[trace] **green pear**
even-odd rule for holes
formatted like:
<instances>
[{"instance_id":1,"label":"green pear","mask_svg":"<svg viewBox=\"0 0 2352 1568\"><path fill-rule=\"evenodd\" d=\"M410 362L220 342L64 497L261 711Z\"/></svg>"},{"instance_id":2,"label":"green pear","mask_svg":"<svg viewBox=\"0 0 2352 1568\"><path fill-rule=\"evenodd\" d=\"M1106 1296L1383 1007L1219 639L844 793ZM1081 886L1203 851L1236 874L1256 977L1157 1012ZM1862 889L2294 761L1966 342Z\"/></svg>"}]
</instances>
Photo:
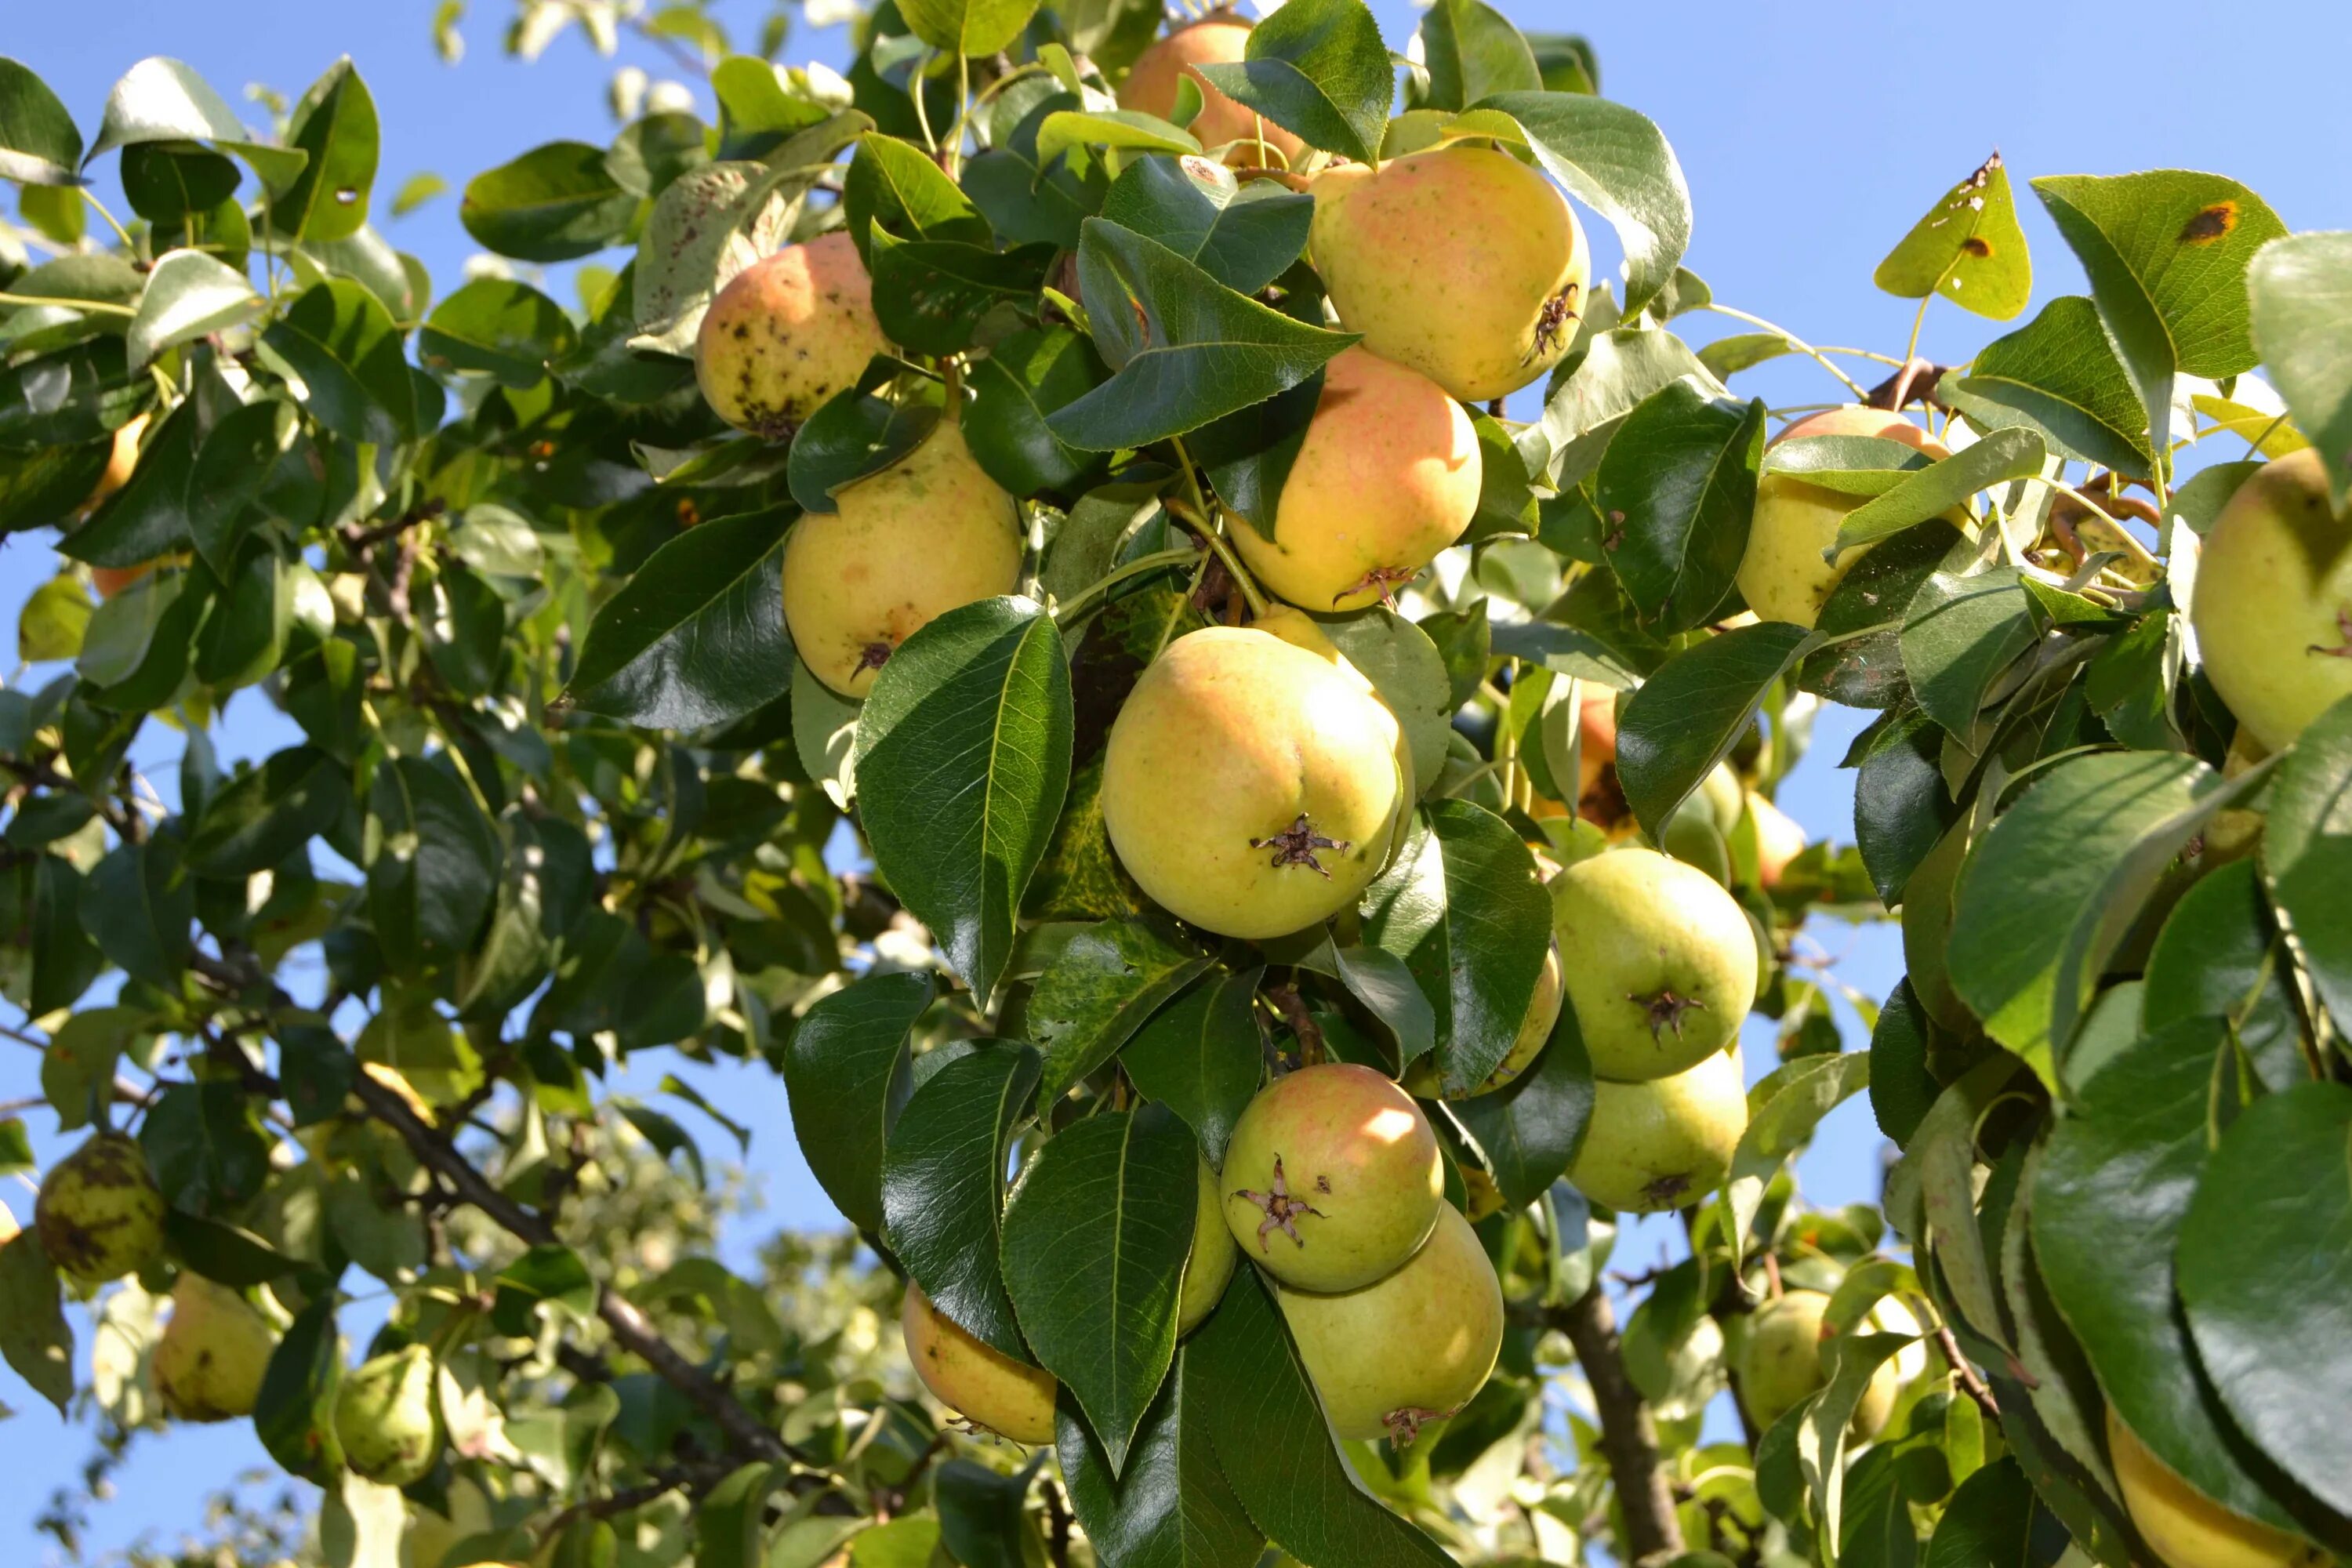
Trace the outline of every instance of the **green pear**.
<instances>
[{"instance_id":1,"label":"green pear","mask_svg":"<svg viewBox=\"0 0 2352 1568\"><path fill-rule=\"evenodd\" d=\"M59 1269L85 1285L96 1285L135 1272L161 1254L166 1205L142 1149L131 1137L111 1131L97 1133L50 1171L42 1184L36 1206L36 1226L47 1257Z\"/></svg>"},{"instance_id":2,"label":"green pear","mask_svg":"<svg viewBox=\"0 0 2352 1568\"><path fill-rule=\"evenodd\" d=\"M1427 1238L1444 1204L1441 1156L1434 1132L1418 1105L1395 1081L1362 1065L1330 1063L1306 1068L1278 1079L1253 1099L1234 1128L1220 1176L1223 1215L1242 1251L1287 1286L1319 1292L1348 1291L1370 1284L1402 1266Z\"/></svg>"},{"instance_id":3,"label":"green pear","mask_svg":"<svg viewBox=\"0 0 2352 1568\"><path fill-rule=\"evenodd\" d=\"M386 1486L404 1487L429 1474L439 1456L442 1443L436 1362L426 1345L415 1344L368 1360L343 1381L337 1394L332 1421L349 1468L362 1478Z\"/></svg>"},{"instance_id":4,"label":"green pear","mask_svg":"<svg viewBox=\"0 0 2352 1568\"><path fill-rule=\"evenodd\" d=\"M238 1292L184 1270L172 1291L173 1310L153 1352L152 1373L164 1408L175 1420L215 1423L252 1414L278 1336L268 1322Z\"/></svg>"}]
</instances>

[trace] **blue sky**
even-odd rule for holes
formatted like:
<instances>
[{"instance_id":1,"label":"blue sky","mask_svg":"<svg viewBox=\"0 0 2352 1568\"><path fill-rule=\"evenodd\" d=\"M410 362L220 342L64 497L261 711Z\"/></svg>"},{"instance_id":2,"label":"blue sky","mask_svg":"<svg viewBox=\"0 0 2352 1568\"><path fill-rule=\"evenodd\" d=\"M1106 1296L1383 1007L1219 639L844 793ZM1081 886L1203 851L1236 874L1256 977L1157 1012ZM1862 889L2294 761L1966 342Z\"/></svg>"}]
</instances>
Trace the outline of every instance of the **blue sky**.
<instances>
[{"instance_id":1,"label":"blue sky","mask_svg":"<svg viewBox=\"0 0 2352 1568\"><path fill-rule=\"evenodd\" d=\"M2252 22L2193 0L1982 0L1965 7L1732 5L1697 0L1664 11L1498 0L1525 27L1585 31L1599 48L1605 91L1657 120L1682 158L1698 216L1688 262L1724 300L1817 341L1900 353L1915 306L1874 293L1869 271L1927 205L1998 146L2021 184L2021 210L2037 264L2036 300L2083 289L2080 273L2021 184L2029 175L2184 166L2227 173L2262 192L2292 228L2352 227L2352 123L2342 115L2342 68L2352 28L2340 0L2277 0ZM656 78L687 75L653 47L625 39L617 61L598 60L574 30L531 67L504 58L505 0L472 0L463 63L443 66L430 45L431 0L354 5L303 0L104 0L103 7L7 0L1 48L42 72L92 136L109 85L140 56L160 52L189 61L257 125L267 117L243 95L256 82L292 98L340 54L352 54L376 96L387 145L375 196L378 223L396 245L425 259L439 294L456 287L472 246L457 221L454 193L400 220L384 217L390 193L413 174L432 171L458 189L467 176L550 139L611 137L604 86L614 63L638 64ZM118 1479L120 1499L100 1512L93 1545L119 1545L146 1531L170 1541L213 1486L265 1459L242 1425L148 1440ZM52 1488L72 1477L87 1447L10 1374L0 1372L0 1394L19 1415L0 1426L0 1542L8 1561L32 1561L30 1521ZM835 1217L793 1151L780 1083L740 1072L723 1082L730 1110L759 1130L751 1158L770 1199L765 1224L824 1225ZM1831 711L1818 726L1815 753L1781 798L1814 837L1851 837L1851 776L1833 771L1856 716ZM1816 1202L1874 1198L1881 1154L1865 1106L1835 1116L1801 1173ZM1882 994L1900 971L1899 944L1889 929L1818 933L1851 984ZM55 567L46 542L27 538L0 543L0 647L13 646L16 606ZM257 693L232 704L224 738L229 754L267 754L293 732ZM1940 304L1929 314L1923 351L1958 360L2000 330ZM1795 361L1742 383L1780 404L1823 401L1836 390L1818 371ZM0 1100L38 1092L33 1053L0 1043ZM843 62L844 31L801 29L786 56ZM1644 1268L1669 1242L1651 1226L1621 1242L1621 1267ZM748 39L766 11L764 0L720 0L715 13ZM1402 47L1414 23L1404 0L1372 0L1391 46ZM150 733L143 753L162 784L177 763L177 738ZM29 1117L45 1160L55 1152L45 1111ZM1769 1065L1769 1034L1750 1042L1751 1073ZM26 1217L30 1194L12 1187L0 1199ZM1591 224L1606 268L1615 261L1602 225ZM97 173L120 213L110 156ZM728 1251L747 1258L756 1237L748 1227Z\"/></svg>"}]
</instances>

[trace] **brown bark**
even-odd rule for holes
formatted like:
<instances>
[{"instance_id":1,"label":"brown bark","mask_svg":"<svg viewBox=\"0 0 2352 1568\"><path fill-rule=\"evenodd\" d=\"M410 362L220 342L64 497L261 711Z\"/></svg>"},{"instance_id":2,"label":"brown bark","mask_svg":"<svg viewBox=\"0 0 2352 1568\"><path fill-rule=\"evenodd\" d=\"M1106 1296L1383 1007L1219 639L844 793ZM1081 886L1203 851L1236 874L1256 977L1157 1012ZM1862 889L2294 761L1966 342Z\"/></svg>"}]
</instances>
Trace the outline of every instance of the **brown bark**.
<instances>
[{"instance_id":1,"label":"brown bark","mask_svg":"<svg viewBox=\"0 0 2352 1568\"><path fill-rule=\"evenodd\" d=\"M1601 1426L1601 1447L1608 1462L1625 1521L1627 1554L1634 1563L1644 1563L1685 1550L1652 1415L1626 1369L1613 1312L1599 1281L1580 1299L1570 1306L1547 1311L1547 1322L1568 1336L1592 1392Z\"/></svg>"}]
</instances>

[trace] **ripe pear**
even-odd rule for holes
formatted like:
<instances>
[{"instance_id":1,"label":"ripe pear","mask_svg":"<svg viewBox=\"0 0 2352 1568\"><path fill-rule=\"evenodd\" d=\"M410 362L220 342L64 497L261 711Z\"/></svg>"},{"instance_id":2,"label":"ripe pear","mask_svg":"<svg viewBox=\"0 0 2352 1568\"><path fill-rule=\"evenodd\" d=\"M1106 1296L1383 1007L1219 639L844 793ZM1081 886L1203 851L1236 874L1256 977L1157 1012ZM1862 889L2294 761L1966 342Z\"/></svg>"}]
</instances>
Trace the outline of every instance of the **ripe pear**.
<instances>
[{"instance_id":1,"label":"ripe pear","mask_svg":"<svg viewBox=\"0 0 2352 1568\"><path fill-rule=\"evenodd\" d=\"M1388 858L1404 795L1392 719L1360 683L1325 659L1255 628L1208 627L1177 638L1143 674L1112 725L1107 746L1101 798L1107 835L1121 864L1150 897L1181 919L1220 934L1256 940L1299 931L1353 905Z\"/></svg>"},{"instance_id":2,"label":"ripe pear","mask_svg":"<svg viewBox=\"0 0 2352 1568\"><path fill-rule=\"evenodd\" d=\"M278 1336L268 1322L238 1292L184 1270L172 1291L173 1310L152 1354L152 1376L166 1412L175 1419L191 1422L218 1422L252 1414Z\"/></svg>"},{"instance_id":3,"label":"ripe pear","mask_svg":"<svg viewBox=\"0 0 2352 1568\"><path fill-rule=\"evenodd\" d=\"M982 1342L939 1311L918 1285L908 1281L900 1319L908 1354L918 1374L934 1396L970 1421L1011 1440L1033 1446L1052 1443L1055 1436L1055 1405L1058 1381L1041 1368L1017 1362Z\"/></svg>"},{"instance_id":4,"label":"ripe pear","mask_svg":"<svg viewBox=\"0 0 2352 1568\"><path fill-rule=\"evenodd\" d=\"M1276 603L1267 613L1252 622L1252 626L1325 659L1377 702L1383 723L1394 732L1393 747L1402 779L1413 781L1413 766L1409 739L1371 681L1338 648L1321 625L1305 612L1286 604ZM1397 838L1401 839L1411 826L1410 816L1399 813ZM1408 799L1418 796L1410 781L1403 791Z\"/></svg>"},{"instance_id":5,"label":"ripe pear","mask_svg":"<svg viewBox=\"0 0 2352 1568\"><path fill-rule=\"evenodd\" d=\"M1570 1182L1596 1204L1625 1213L1664 1212L1694 1203L1721 1185L1748 1121L1747 1101L1737 1055L1719 1052L1682 1073L1633 1084L1598 1079L1589 1130L1569 1174Z\"/></svg>"},{"instance_id":6,"label":"ripe pear","mask_svg":"<svg viewBox=\"0 0 2352 1568\"><path fill-rule=\"evenodd\" d=\"M349 1468L364 1479L385 1486L404 1488L432 1471L442 1447L436 1367L429 1347L414 1344L368 1360L344 1379L337 1393L333 1414L334 1431Z\"/></svg>"},{"instance_id":7,"label":"ripe pear","mask_svg":"<svg viewBox=\"0 0 2352 1568\"><path fill-rule=\"evenodd\" d=\"M2284 750L2318 714L2352 691L2352 522L2333 515L2325 469L2315 449L2305 448L2263 465L2234 492L2206 536L2195 587L2191 617L2207 674L2242 725L2270 752Z\"/></svg>"},{"instance_id":8,"label":"ripe pear","mask_svg":"<svg viewBox=\"0 0 2352 1568\"><path fill-rule=\"evenodd\" d=\"M1404 1084L1416 1096L1454 1099L1471 1099L1496 1091L1517 1078L1538 1057L1556 1026L1563 1001L1563 983L1559 950L1556 942L1549 947L1527 1010L1510 1050L1483 1081L1461 1095L1441 1095L1441 1080L1433 1058L1418 1058L1405 1074Z\"/></svg>"},{"instance_id":9,"label":"ripe pear","mask_svg":"<svg viewBox=\"0 0 2352 1568\"><path fill-rule=\"evenodd\" d=\"M1766 473L1759 479L1748 543L1735 580L1750 610L1759 619L1813 626L1832 591L1866 552L1858 548L1841 552L1834 564L1823 559L1822 552L1833 544L1844 517L1870 498L1832 490L1782 473ZM1894 412L1851 405L1828 410L1795 422L1773 440L1827 436L1873 437L1899 441L1941 459L1948 450L1918 426ZM1958 526L1965 524L1965 515L1958 510L1946 514Z\"/></svg>"},{"instance_id":10,"label":"ripe pear","mask_svg":"<svg viewBox=\"0 0 2352 1568\"><path fill-rule=\"evenodd\" d=\"M1463 534L1477 508L1483 467L1475 431L1465 410L1428 376L1352 347L1328 363L1322 390L1277 503L1271 537L1234 513L1234 545L1259 582L1286 601L1318 612L1354 610L1384 601Z\"/></svg>"},{"instance_id":11,"label":"ripe pear","mask_svg":"<svg viewBox=\"0 0 2352 1568\"><path fill-rule=\"evenodd\" d=\"M1628 847L1611 850L1572 865L1551 884L1556 937L1562 950L1567 988L1595 1075L1625 1083L1685 1072L1730 1045L1755 997L1759 971L1757 942L1748 915L1707 873L1650 850Z\"/></svg>"},{"instance_id":12,"label":"ripe pear","mask_svg":"<svg viewBox=\"0 0 2352 1568\"><path fill-rule=\"evenodd\" d=\"M1736 1359L1743 1403L1759 1429L1766 1427L1828 1383L1822 1351L1830 1332L1823 1321L1831 1298L1820 1291L1794 1289L1769 1301L1750 1317ZM1903 1384L1919 1375L1926 1366L1925 1350L1916 1343L1879 1364L1850 1422L1853 1432L1867 1440L1885 1427ZM1875 1303L1855 1332L1918 1334L1921 1327L1906 1307L1890 1298Z\"/></svg>"},{"instance_id":13,"label":"ripe pear","mask_svg":"<svg viewBox=\"0 0 2352 1568\"><path fill-rule=\"evenodd\" d=\"M36 1203L36 1226L45 1252L57 1268L82 1284L96 1285L135 1272L161 1254L166 1205L142 1147L127 1135L110 1131L95 1134L47 1174Z\"/></svg>"},{"instance_id":14,"label":"ripe pear","mask_svg":"<svg viewBox=\"0 0 2352 1568\"><path fill-rule=\"evenodd\" d=\"M1344 328L1363 334L1363 348L1426 374L1454 397L1474 405L1506 395L1548 374L1574 341L1586 300L1591 259L1580 224L1562 194L1538 172L1507 153L1454 142L1370 165L1343 164L1316 175L1309 252Z\"/></svg>"},{"instance_id":15,"label":"ripe pear","mask_svg":"<svg viewBox=\"0 0 2352 1568\"><path fill-rule=\"evenodd\" d=\"M1422 1423L1457 1412L1482 1388L1497 1358L1504 1323L1504 1303L1498 1279L1469 1220L1450 1205L1442 1203L1429 1240L1401 1268L1368 1286L1343 1293L1318 1294L1285 1287L1277 1290L1278 1301L1334 1430L1343 1438L1370 1440L1387 1436L1402 1447L1412 1442Z\"/></svg>"},{"instance_id":16,"label":"ripe pear","mask_svg":"<svg viewBox=\"0 0 2352 1568\"><path fill-rule=\"evenodd\" d=\"M2334 1559L2305 1539L2238 1514L2200 1493L2156 1458L2126 1426L2111 1404L2105 1414L2109 1456L2124 1503L2135 1527L2164 1568L2320 1568Z\"/></svg>"},{"instance_id":17,"label":"ripe pear","mask_svg":"<svg viewBox=\"0 0 2352 1568\"><path fill-rule=\"evenodd\" d=\"M857 381L873 355L889 351L871 306L871 281L849 234L837 230L776 252L735 276L711 302L698 331L695 357L698 382L707 403L726 423L772 440L787 440L821 404Z\"/></svg>"},{"instance_id":18,"label":"ripe pear","mask_svg":"<svg viewBox=\"0 0 2352 1568\"><path fill-rule=\"evenodd\" d=\"M80 509L85 517L127 485L137 465L142 437L151 421L150 414L141 414L114 431L107 466ZM155 563L146 562L124 567L91 566L91 581L101 599L110 599L152 571Z\"/></svg>"},{"instance_id":19,"label":"ripe pear","mask_svg":"<svg viewBox=\"0 0 2352 1568\"><path fill-rule=\"evenodd\" d=\"M1767 890L1778 888L1789 864L1809 846L1803 828L1769 799L1752 790L1747 794L1746 806L1756 826L1759 885Z\"/></svg>"},{"instance_id":20,"label":"ripe pear","mask_svg":"<svg viewBox=\"0 0 2352 1568\"><path fill-rule=\"evenodd\" d=\"M1018 585L1023 541L1015 502L972 460L960 427L944 422L904 459L840 491L836 513L806 513L794 524L786 542L782 566L784 615L799 657L825 685L844 696L864 699L882 665L901 642L937 616L966 604L1013 592Z\"/></svg>"},{"instance_id":21,"label":"ripe pear","mask_svg":"<svg viewBox=\"0 0 2352 1568\"><path fill-rule=\"evenodd\" d=\"M1238 1265L1239 1248L1223 1215L1220 1183L1216 1173L1203 1159L1198 1163L1198 1199L1192 1247L1183 1271L1179 1301L1178 1332L1181 1337L1199 1325L1217 1306Z\"/></svg>"},{"instance_id":22,"label":"ripe pear","mask_svg":"<svg viewBox=\"0 0 2352 1568\"><path fill-rule=\"evenodd\" d=\"M1427 1238L1443 1205L1443 1164L1433 1130L1410 1095L1385 1075L1356 1064L1328 1063L1296 1070L1260 1091L1234 1125L1220 1175L1223 1215L1243 1251L1289 1287L1318 1292L1349 1291L1370 1284L1401 1267Z\"/></svg>"},{"instance_id":23,"label":"ripe pear","mask_svg":"<svg viewBox=\"0 0 2352 1568\"><path fill-rule=\"evenodd\" d=\"M1260 155L1258 141L1279 154L1282 167L1296 163L1305 149L1302 140L1210 85L1194 68L1201 65L1242 62L1252 24L1230 8L1220 8L1156 41L1139 57L1116 91L1119 107L1169 120L1174 110L1181 79L1189 78L1202 95L1202 108L1188 128L1205 149L1234 143L1228 161L1254 165L1275 161Z\"/></svg>"}]
</instances>

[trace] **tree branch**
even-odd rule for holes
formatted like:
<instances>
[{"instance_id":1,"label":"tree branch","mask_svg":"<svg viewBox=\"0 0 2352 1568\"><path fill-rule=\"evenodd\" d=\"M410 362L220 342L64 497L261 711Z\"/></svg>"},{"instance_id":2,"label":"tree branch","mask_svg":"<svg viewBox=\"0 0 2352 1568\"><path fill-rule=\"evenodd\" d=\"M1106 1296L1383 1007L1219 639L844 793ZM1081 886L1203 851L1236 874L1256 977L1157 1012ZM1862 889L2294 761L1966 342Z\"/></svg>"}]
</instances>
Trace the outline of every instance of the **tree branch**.
<instances>
[{"instance_id":1,"label":"tree branch","mask_svg":"<svg viewBox=\"0 0 2352 1568\"><path fill-rule=\"evenodd\" d=\"M1912 401L1948 411L1937 386L1946 367L1922 357L1914 357L1864 395L1864 406L1896 411Z\"/></svg>"},{"instance_id":2,"label":"tree branch","mask_svg":"<svg viewBox=\"0 0 2352 1568\"><path fill-rule=\"evenodd\" d=\"M1626 1369L1612 1310L1598 1281L1580 1300L1568 1307L1544 1309L1538 1321L1567 1335L1592 1391L1601 1427L1601 1448L1608 1462L1624 1519L1628 1557L1639 1564L1685 1550L1652 1415Z\"/></svg>"},{"instance_id":3,"label":"tree branch","mask_svg":"<svg viewBox=\"0 0 2352 1568\"><path fill-rule=\"evenodd\" d=\"M1943 1354L1955 1372L1964 1392L1978 1405L1984 1415L1997 1422L2000 1415L1997 1399L1973 1365L1962 1352L1949 1327L1939 1324L1936 1331L1937 1342Z\"/></svg>"}]
</instances>

